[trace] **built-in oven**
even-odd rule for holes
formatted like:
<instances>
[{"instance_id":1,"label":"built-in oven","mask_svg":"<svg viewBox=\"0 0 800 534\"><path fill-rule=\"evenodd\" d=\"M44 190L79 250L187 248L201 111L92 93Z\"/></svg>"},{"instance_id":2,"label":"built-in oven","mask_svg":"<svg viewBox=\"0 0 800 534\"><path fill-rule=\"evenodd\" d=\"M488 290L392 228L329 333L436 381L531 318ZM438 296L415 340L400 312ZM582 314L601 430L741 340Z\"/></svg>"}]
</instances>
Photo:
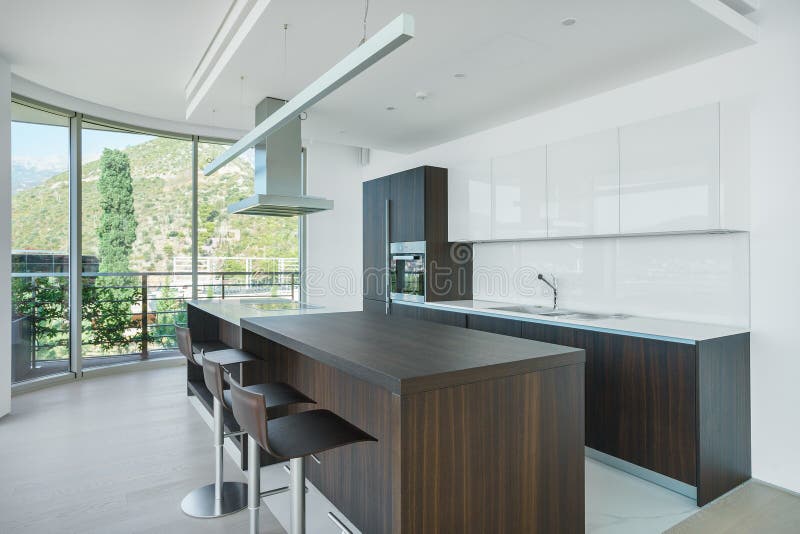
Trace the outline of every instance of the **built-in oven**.
<instances>
[{"instance_id":1,"label":"built-in oven","mask_svg":"<svg viewBox=\"0 0 800 534\"><path fill-rule=\"evenodd\" d=\"M398 300L424 302L425 298L425 279L426 273L425 252L426 244L423 240L416 242L406 242L390 243L389 265L390 295L392 300Z\"/></svg>"}]
</instances>

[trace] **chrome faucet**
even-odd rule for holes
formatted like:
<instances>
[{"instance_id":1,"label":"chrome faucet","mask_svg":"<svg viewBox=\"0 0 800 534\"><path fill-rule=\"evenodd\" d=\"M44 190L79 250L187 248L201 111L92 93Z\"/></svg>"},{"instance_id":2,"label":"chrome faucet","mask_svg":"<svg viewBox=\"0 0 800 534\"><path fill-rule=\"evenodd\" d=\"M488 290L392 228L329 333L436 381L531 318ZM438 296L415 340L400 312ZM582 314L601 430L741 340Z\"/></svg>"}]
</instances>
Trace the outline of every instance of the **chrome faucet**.
<instances>
[{"instance_id":1,"label":"chrome faucet","mask_svg":"<svg viewBox=\"0 0 800 534\"><path fill-rule=\"evenodd\" d=\"M551 272L552 283L545 278L543 274L539 273L537 278L549 286L553 291L553 311L558 309L558 300L557 280L555 276Z\"/></svg>"}]
</instances>

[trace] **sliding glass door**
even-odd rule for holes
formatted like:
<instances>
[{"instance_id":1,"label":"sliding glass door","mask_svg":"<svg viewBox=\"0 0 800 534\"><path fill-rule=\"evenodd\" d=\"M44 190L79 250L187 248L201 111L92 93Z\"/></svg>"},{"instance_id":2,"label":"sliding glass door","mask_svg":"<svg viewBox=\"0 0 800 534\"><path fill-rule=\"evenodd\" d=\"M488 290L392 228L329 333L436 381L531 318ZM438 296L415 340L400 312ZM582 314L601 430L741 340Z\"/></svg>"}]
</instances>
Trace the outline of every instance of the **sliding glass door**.
<instances>
[{"instance_id":1,"label":"sliding glass door","mask_svg":"<svg viewBox=\"0 0 800 534\"><path fill-rule=\"evenodd\" d=\"M69 117L13 101L12 108L12 215L12 383L68 372L70 367L69 323L70 319L68 274L70 262L69 215L69 156L70 152Z\"/></svg>"}]
</instances>

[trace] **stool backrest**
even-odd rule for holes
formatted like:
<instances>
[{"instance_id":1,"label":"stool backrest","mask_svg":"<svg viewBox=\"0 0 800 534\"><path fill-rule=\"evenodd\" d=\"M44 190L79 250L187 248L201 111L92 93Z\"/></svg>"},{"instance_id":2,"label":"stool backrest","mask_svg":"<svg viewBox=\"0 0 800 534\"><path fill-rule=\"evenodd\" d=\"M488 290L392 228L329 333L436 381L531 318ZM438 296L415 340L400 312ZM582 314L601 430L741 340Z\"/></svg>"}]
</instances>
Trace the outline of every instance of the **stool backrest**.
<instances>
[{"instance_id":1,"label":"stool backrest","mask_svg":"<svg viewBox=\"0 0 800 534\"><path fill-rule=\"evenodd\" d=\"M208 358L203 357L202 359L203 373L205 385L214 397L221 402L224 408L231 409L231 407L226 405L224 398L224 383L223 376L224 370L219 363L210 361Z\"/></svg>"},{"instance_id":2,"label":"stool backrest","mask_svg":"<svg viewBox=\"0 0 800 534\"><path fill-rule=\"evenodd\" d=\"M233 414L240 427L252 437L254 438L261 447L271 453L273 453L269 446L267 430L267 413L264 395L247 390L232 380L231 383L231 393L233 408Z\"/></svg>"},{"instance_id":3,"label":"stool backrest","mask_svg":"<svg viewBox=\"0 0 800 534\"><path fill-rule=\"evenodd\" d=\"M187 360L196 365L199 365L194 356L190 332L189 327L181 327L176 324L175 327L176 338L179 350L186 358Z\"/></svg>"}]
</instances>

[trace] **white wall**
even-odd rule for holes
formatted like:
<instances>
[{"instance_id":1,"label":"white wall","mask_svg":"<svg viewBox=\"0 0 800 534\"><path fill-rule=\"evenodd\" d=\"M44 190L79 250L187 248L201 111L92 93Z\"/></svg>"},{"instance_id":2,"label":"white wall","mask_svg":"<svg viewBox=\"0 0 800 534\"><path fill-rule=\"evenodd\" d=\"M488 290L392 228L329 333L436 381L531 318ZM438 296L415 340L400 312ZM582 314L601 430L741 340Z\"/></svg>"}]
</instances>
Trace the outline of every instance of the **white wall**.
<instances>
[{"instance_id":1,"label":"white wall","mask_svg":"<svg viewBox=\"0 0 800 534\"><path fill-rule=\"evenodd\" d=\"M536 277L539 272L556 274L558 282L559 306L563 308L590 311L622 313L652 317L745 327L749 326L749 236L742 234L607 238L599 239L484 243L474 247L474 299L531 304L552 305L552 291Z\"/></svg>"},{"instance_id":2,"label":"white wall","mask_svg":"<svg viewBox=\"0 0 800 534\"><path fill-rule=\"evenodd\" d=\"M800 437L797 409L800 404L800 389L795 385L800 374L800 359L794 332L800 322L800 252L796 234L800 224L800 213L795 204L800 192L800 31L800 3L796 0L763 0L756 16L763 32L759 44L606 93L410 155L373 153L372 163L364 174L365 180L422 164L447 166L464 159L508 153L721 100L752 96L751 133L751 232L750 236L752 431L754 477L800 492L800 464L796 452ZM340 227L341 232L351 232L351 227Z\"/></svg>"},{"instance_id":3,"label":"white wall","mask_svg":"<svg viewBox=\"0 0 800 534\"><path fill-rule=\"evenodd\" d=\"M321 142L307 141L305 145L308 153L307 190L309 195L325 197L334 201L334 210L307 216L307 248L305 288L309 303L337 309L350 310L360 310L362 306L361 298L362 242L362 170L358 148Z\"/></svg>"},{"instance_id":4,"label":"white wall","mask_svg":"<svg viewBox=\"0 0 800 534\"><path fill-rule=\"evenodd\" d=\"M800 404L800 388L796 387L800 371L796 334L800 318L800 248L796 231L800 228L800 214L795 201L800 197L800 24L800 3L795 0L763 0L763 40L759 48L757 68L749 74L759 81L760 90L751 121L752 132L751 169L751 330L752 435L754 476L800 492L800 460L797 453L800 434L797 411Z\"/></svg>"},{"instance_id":5,"label":"white wall","mask_svg":"<svg viewBox=\"0 0 800 534\"><path fill-rule=\"evenodd\" d=\"M0 417L10 412L11 356L11 308L9 304L11 300L10 290L11 248L10 242L11 232L11 181L10 94L11 89L10 66L4 58L0 57L0 303L4 303L0 308L0 346Z\"/></svg>"}]
</instances>

